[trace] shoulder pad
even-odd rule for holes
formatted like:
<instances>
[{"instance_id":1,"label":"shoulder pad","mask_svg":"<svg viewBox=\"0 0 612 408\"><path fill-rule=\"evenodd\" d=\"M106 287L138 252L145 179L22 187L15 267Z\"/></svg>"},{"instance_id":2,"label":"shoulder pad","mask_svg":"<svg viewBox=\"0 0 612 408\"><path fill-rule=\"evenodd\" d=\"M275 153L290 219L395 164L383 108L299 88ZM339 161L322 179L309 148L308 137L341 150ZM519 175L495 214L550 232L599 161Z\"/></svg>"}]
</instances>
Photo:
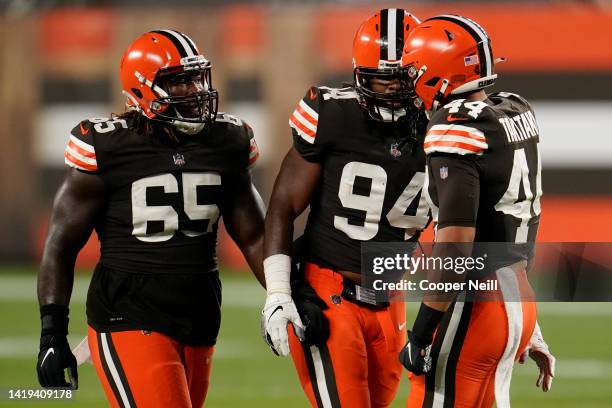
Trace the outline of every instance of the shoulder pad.
<instances>
[{"instance_id":1,"label":"shoulder pad","mask_svg":"<svg viewBox=\"0 0 612 408\"><path fill-rule=\"evenodd\" d=\"M358 99L359 96L353 87L335 88L321 86L319 88L323 96L323 100L336 99Z\"/></svg>"},{"instance_id":2,"label":"shoulder pad","mask_svg":"<svg viewBox=\"0 0 612 408\"><path fill-rule=\"evenodd\" d=\"M289 125L298 136L308 143L313 144L317 135L318 122L321 105L321 95L322 93L318 87L311 87L303 98L299 100L295 109L289 119Z\"/></svg>"},{"instance_id":3,"label":"shoulder pad","mask_svg":"<svg viewBox=\"0 0 612 408\"><path fill-rule=\"evenodd\" d=\"M489 107L485 102L479 101L467 102L463 99L458 99L447 104L441 109L436 112L429 122L424 144L425 153L429 155L437 152L464 155L472 154L481 155L488 147L482 124L490 120Z\"/></svg>"},{"instance_id":4,"label":"shoulder pad","mask_svg":"<svg viewBox=\"0 0 612 408\"><path fill-rule=\"evenodd\" d=\"M227 123L235 126L242 127L244 123L244 121L240 118L234 115L229 114L225 112L218 112L216 117L215 122L223 123Z\"/></svg>"},{"instance_id":5,"label":"shoulder pad","mask_svg":"<svg viewBox=\"0 0 612 408\"><path fill-rule=\"evenodd\" d=\"M66 165L85 171L92 172L97 171L98 169L94 144L94 123L89 120L84 120L72 129L64 154L64 161Z\"/></svg>"}]
</instances>

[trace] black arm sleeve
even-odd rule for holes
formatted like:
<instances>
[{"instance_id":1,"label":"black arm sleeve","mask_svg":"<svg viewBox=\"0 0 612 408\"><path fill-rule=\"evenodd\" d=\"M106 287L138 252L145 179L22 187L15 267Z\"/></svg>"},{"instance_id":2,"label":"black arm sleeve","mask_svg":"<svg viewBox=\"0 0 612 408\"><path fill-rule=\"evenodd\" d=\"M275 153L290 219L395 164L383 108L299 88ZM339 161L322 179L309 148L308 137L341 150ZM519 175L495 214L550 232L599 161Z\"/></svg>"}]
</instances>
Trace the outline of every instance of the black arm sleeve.
<instances>
[{"instance_id":1,"label":"black arm sleeve","mask_svg":"<svg viewBox=\"0 0 612 408\"><path fill-rule=\"evenodd\" d=\"M480 197L480 178L477 165L473 158L453 155L445 155L435 154L429 158L428 162L430 178L430 183L434 183L437 193L439 210L438 215L438 229L450 226L476 226L476 223Z\"/></svg>"}]
</instances>

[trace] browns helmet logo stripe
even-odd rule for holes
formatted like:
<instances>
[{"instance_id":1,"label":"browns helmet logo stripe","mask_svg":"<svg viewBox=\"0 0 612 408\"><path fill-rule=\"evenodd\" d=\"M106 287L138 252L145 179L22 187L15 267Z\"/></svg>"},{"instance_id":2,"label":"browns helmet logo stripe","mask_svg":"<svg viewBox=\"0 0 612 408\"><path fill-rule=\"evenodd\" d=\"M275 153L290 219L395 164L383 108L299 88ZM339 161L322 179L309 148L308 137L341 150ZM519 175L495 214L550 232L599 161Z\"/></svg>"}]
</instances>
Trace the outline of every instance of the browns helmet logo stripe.
<instances>
[{"instance_id":1,"label":"browns helmet logo stripe","mask_svg":"<svg viewBox=\"0 0 612 408\"><path fill-rule=\"evenodd\" d=\"M181 58L187 57L191 57L195 56L199 54L192 41L186 36L181 33L171 30L159 30L151 32L162 35L171 41L175 46L180 55Z\"/></svg>"},{"instance_id":2,"label":"browns helmet logo stripe","mask_svg":"<svg viewBox=\"0 0 612 408\"><path fill-rule=\"evenodd\" d=\"M404 20L405 10L392 8L390 9L382 9L380 15L380 60L397 60L401 57L402 47L404 40Z\"/></svg>"},{"instance_id":3,"label":"browns helmet logo stripe","mask_svg":"<svg viewBox=\"0 0 612 408\"><path fill-rule=\"evenodd\" d=\"M433 20L437 19L449 21L458 25L463 28L473 37L477 44L477 48L479 53L479 59L481 63L481 71L480 73L481 77L489 76L493 74L493 60L491 44L488 36L482 27L475 22L465 17L454 15L441 15L427 20Z\"/></svg>"}]
</instances>

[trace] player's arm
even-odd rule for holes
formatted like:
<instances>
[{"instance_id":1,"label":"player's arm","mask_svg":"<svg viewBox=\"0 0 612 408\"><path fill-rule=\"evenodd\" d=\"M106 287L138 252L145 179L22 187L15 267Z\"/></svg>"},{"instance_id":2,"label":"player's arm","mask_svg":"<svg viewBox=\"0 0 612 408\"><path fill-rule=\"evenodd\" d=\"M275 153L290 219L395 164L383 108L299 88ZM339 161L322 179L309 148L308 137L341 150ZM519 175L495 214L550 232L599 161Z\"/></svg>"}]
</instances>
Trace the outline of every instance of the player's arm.
<instances>
[{"instance_id":1,"label":"player's arm","mask_svg":"<svg viewBox=\"0 0 612 408\"><path fill-rule=\"evenodd\" d=\"M265 287L265 281L263 269L263 260L264 222L265 206L259 193L252 182L250 171L246 169L232 180L227 203L223 211L223 218L225 226L229 234L238 246L243 254L255 276L261 285Z\"/></svg>"},{"instance_id":2,"label":"player's arm","mask_svg":"<svg viewBox=\"0 0 612 408\"><path fill-rule=\"evenodd\" d=\"M73 283L75 261L78 253L87 241L93 229L96 218L105 204L105 195L104 184L100 176L85 173L75 169L70 169L57 193L55 198L37 283L42 325L40 350L37 367L39 382L44 387L56 387L77 386L78 382L75 359L70 351L66 338L68 331L68 309ZM69 368L70 383L66 382L64 376L64 368Z\"/></svg>"},{"instance_id":3,"label":"player's arm","mask_svg":"<svg viewBox=\"0 0 612 408\"><path fill-rule=\"evenodd\" d=\"M267 296L262 315L262 335L267 343L276 354L284 356L289 355L287 324L292 323L295 331L300 339L304 339L304 328L294 301L291 296L290 278L291 274L291 247L295 219L304 211L320 181L321 175L321 164L305 160L295 148L291 148L284 159L274 186L265 222L264 261L264 267L266 280Z\"/></svg>"},{"instance_id":4,"label":"player's arm","mask_svg":"<svg viewBox=\"0 0 612 408\"><path fill-rule=\"evenodd\" d=\"M320 181L322 164L305 160L295 149L291 148L284 159L274 185L266 218L265 229L264 258L278 254L290 255L295 220L308 206L312 196Z\"/></svg>"},{"instance_id":5,"label":"player's arm","mask_svg":"<svg viewBox=\"0 0 612 408\"><path fill-rule=\"evenodd\" d=\"M429 160L430 183L434 183L438 196L439 211L438 218L438 229L431 257L435 259L444 259L470 256L475 235L475 227L480 195L480 181L477 166L473 158L454 155L433 155ZM418 375L426 373L430 367L428 351L433 339L434 333L446 311L454 299L456 293L438 293L427 294L421 305L412 329L408 334L408 342L400 354L400 359L407 369ZM428 270L427 277L429 281L439 282L462 283L465 279L468 273L458 274L452 272L436 270Z\"/></svg>"},{"instance_id":6,"label":"player's arm","mask_svg":"<svg viewBox=\"0 0 612 408\"><path fill-rule=\"evenodd\" d=\"M536 322L535 328L527 348L521 356L520 355L519 362L523 365L525 363L528 357L535 361L538 367L539 373L536 383L536 387L541 387L544 392L550 391L555 373L556 358L551 353L547 344L544 339L538 322Z\"/></svg>"}]
</instances>

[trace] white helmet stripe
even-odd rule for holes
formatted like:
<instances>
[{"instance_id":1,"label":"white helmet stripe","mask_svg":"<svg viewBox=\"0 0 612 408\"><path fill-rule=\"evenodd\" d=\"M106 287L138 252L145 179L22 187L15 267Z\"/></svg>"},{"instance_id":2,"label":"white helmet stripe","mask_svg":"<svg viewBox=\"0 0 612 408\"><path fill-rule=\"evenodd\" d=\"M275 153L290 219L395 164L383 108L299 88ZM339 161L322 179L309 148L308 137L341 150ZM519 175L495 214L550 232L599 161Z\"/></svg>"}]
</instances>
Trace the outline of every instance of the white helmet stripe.
<instances>
[{"instance_id":1,"label":"white helmet stripe","mask_svg":"<svg viewBox=\"0 0 612 408\"><path fill-rule=\"evenodd\" d=\"M397 51L396 47L397 41L396 22L396 17L397 9L393 8L388 9L387 26L388 43L387 54L387 60L397 60Z\"/></svg>"},{"instance_id":2,"label":"white helmet stripe","mask_svg":"<svg viewBox=\"0 0 612 408\"><path fill-rule=\"evenodd\" d=\"M183 50L187 57L191 57L197 55L193 52L192 48L185 38L177 32L170 30L160 30L174 37L183 48Z\"/></svg>"},{"instance_id":3,"label":"white helmet stripe","mask_svg":"<svg viewBox=\"0 0 612 408\"><path fill-rule=\"evenodd\" d=\"M484 65L485 71L482 76L489 76L493 74L493 61L490 43L488 36L482 27L474 21L464 17L456 15L442 15L438 17L457 21L467 26L477 35L480 40L481 44L478 46L483 48L484 52L483 53L485 58Z\"/></svg>"}]
</instances>

